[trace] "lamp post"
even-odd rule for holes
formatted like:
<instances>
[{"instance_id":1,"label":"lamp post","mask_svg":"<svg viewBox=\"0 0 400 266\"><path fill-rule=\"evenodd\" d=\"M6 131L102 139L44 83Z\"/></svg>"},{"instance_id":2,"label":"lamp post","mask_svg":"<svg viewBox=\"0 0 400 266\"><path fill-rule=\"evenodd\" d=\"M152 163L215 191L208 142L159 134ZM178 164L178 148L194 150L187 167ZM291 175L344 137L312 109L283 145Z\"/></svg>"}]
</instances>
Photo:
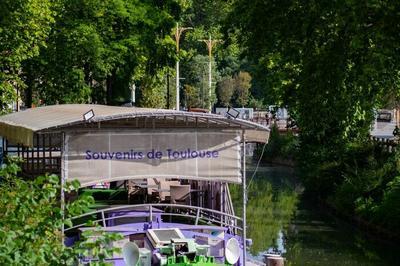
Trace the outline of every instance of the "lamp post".
<instances>
[{"instance_id":1,"label":"lamp post","mask_svg":"<svg viewBox=\"0 0 400 266\"><path fill-rule=\"evenodd\" d=\"M192 29L191 27L179 27L179 23L177 23L175 35L176 47L177 54L176 69L176 110L179 111L180 103L180 92L179 94L180 89L180 85L179 66L179 44L180 38L183 32L187 30Z\"/></svg>"},{"instance_id":2,"label":"lamp post","mask_svg":"<svg viewBox=\"0 0 400 266\"><path fill-rule=\"evenodd\" d=\"M205 43L207 47L209 56L209 78L208 82L209 92L209 111L211 114L211 98L212 92L211 94L212 86L212 50L216 43L220 42L221 40L216 39L214 40L211 39L211 35L209 35L209 39L207 39L199 40Z\"/></svg>"}]
</instances>

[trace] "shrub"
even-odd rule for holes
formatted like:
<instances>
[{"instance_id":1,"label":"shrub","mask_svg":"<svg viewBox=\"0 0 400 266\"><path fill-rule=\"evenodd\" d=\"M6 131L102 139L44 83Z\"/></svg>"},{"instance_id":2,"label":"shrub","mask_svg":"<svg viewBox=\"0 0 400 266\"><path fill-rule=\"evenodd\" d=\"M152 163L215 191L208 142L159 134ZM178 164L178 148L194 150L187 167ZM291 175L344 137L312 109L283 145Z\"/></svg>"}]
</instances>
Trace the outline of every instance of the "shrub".
<instances>
[{"instance_id":1,"label":"shrub","mask_svg":"<svg viewBox=\"0 0 400 266\"><path fill-rule=\"evenodd\" d=\"M83 251L83 247L92 250L92 254L97 254L98 263L103 264L105 256L110 254L103 251L110 239L117 239L118 236L102 237L104 243L97 243L90 246L84 244L89 241L85 237L76 245L72 247L66 247L63 243L62 226L71 226L70 218L76 215L81 214L88 210L90 205L94 203L93 198L85 196L66 204L64 211L60 206L60 179L55 175L40 176L32 180L26 180L17 176L20 167L12 161L0 169L0 211L1 215L0 222L0 265L70 265L77 262L79 256ZM79 182L68 182L63 190L67 193L75 191L80 187Z\"/></svg>"}]
</instances>

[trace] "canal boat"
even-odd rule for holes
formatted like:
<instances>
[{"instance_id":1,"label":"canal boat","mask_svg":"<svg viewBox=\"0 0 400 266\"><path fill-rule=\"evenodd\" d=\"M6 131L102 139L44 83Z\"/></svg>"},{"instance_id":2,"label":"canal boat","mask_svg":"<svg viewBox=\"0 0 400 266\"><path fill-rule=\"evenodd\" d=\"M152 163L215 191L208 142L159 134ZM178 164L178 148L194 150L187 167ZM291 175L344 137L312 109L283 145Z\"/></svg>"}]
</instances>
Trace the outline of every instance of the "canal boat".
<instances>
[{"instance_id":1,"label":"canal boat","mask_svg":"<svg viewBox=\"0 0 400 266\"><path fill-rule=\"evenodd\" d=\"M124 238L111 244L122 251L114 254L108 261L115 265L250 265L257 263L246 258L246 220L246 191L245 158L246 142L267 142L269 134L269 128L252 122L211 114L170 110L78 104L68 104L41 107L6 115L0 117L0 134L3 138L3 154L19 156L24 159L21 172L27 177L47 173L55 173L61 176L62 187L67 181L78 180L81 186L80 192L92 195L97 201L91 212L72 218L73 226L62 228L66 245L70 245L79 239L82 232L95 229L87 226L87 221L91 220L99 225L103 231L121 233ZM243 213L239 216L235 213L229 190L229 184L242 185ZM67 195L62 190L60 202L63 208L65 200L71 200L75 195ZM82 257L82 263L90 262L91 257Z\"/></svg>"}]
</instances>

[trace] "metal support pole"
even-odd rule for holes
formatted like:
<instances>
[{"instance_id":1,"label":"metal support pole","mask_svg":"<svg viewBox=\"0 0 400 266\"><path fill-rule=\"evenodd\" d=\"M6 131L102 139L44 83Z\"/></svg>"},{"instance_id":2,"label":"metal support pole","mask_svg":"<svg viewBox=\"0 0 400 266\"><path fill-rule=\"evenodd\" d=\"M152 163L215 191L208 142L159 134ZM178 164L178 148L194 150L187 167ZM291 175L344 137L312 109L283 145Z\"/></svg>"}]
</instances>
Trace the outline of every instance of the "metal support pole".
<instances>
[{"instance_id":1,"label":"metal support pole","mask_svg":"<svg viewBox=\"0 0 400 266\"><path fill-rule=\"evenodd\" d=\"M152 223L153 213L152 209L152 205L150 205L149 208L149 217L150 215L149 219L150 223Z\"/></svg>"},{"instance_id":2,"label":"metal support pole","mask_svg":"<svg viewBox=\"0 0 400 266\"><path fill-rule=\"evenodd\" d=\"M247 190L246 185L247 187L246 180L246 152L245 133L243 129L242 134L242 143L243 147L242 154L242 161L243 167L242 165L243 187L243 265L247 264L246 263L246 241L247 235L246 231L247 227L246 220L246 215L247 195Z\"/></svg>"},{"instance_id":3,"label":"metal support pole","mask_svg":"<svg viewBox=\"0 0 400 266\"><path fill-rule=\"evenodd\" d=\"M65 228L64 229L65 210L65 198L64 189L65 185L66 169L66 163L65 158L66 160L66 155L65 144L66 146L65 138L65 134L63 131L62 136L61 155L61 181L60 179L61 185L61 189L60 193L61 197L61 202L62 222L62 226L61 230L62 236L62 245L64 242L64 234Z\"/></svg>"},{"instance_id":4,"label":"metal support pole","mask_svg":"<svg viewBox=\"0 0 400 266\"><path fill-rule=\"evenodd\" d=\"M180 103L180 97L179 93L180 87L179 65L179 49L180 51L179 44L180 38L183 32L187 30L192 29L191 27L179 27L179 25L177 22L176 27L175 37L176 45L177 58L176 67L176 110L179 111Z\"/></svg>"},{"instance_id":5,"label":"metal support pole","mask_svg":"<svg viewBox=\"0 0 400 266\"><path fill-rule=\"evenodd\" d=\"M134 107L136 104L136 86L134 82L131 87L131 103Z\"/></svg>"},{"instance_id":6,"label":"metal support pole","mask_svg":"<svg viewBox=\"0 0 400 266\"><path fill-rule=\"evenodd\" d=\"M209 92L209 98L208 96L209 102L208 100L209 104L208 109L211 111L209 111L211 114L212 108L212 104L210 103L212 103L211 99L212 93L212 59L210 56L209 61L209 78L208 82ZM211 42L211 39L210 40Z\"/></svg>"},{"instance_id":7,"label":"metal support pole","mask_svg":"<svg viewBox=\"0 0 400 266\"><path fill-rule=\"evenodd\" d=\"M101 212L101 213L103 225L103 227L107 227L106 222L104 211Z\"/></svg>"},{"instance_id":8,"label":"metal support pole","mask_svg":"<svg viewBox=\"0 0 400 266\"><path fill-rule=\"evenodd\" d=\"M196 225L197 227L198 223L200 216L200 206L197 210L196 215L195 225Z\"/></svg>"},{"instance_id":9,"label":"metal support pole","mask_svg":"<svg viewBox=\"0 0 400 266\"><path fill-rule=\"evenodd\" d=\"M167 109L170 109L170 86L169 81L170 77L169 72L169 67L167 70Z\"/></svg>"},{"instance_id":10,"label":"metal support pole","mask_svg":"<svg viewBox=\"0 0 400 266\"><path fill-rule=\"evenodd\" d=\"M39 172L40 170L41 172L39 159L40 155L40 150L39 146L40 148L39 140L39 136L37 133L36 138L36 168L38 169L35 169Z\"/></svg>"},{"instance_id":11,"label":"metal support pole","mask_svg":"<svg viewBox=\"0 0 400 266\"><path fill-rule=\"evenodd\" d=\"M211 93L212 87L212 72L211 74L212 68L212 50L216 43L220 42L222 40L212 40L211 35L209 35L209 39L199 40L205 43L207 47L209 56L209 81L208 79L209 95L208 99L209 105L209 112L211 113L212 104L211 100L212 92Z\"/></svg>"},{"instance_id":12,"label":"metal support pole","mask_svg":"<svg viewBox=\"0 0 400 266\"><path fill-rule=\"evenodd\" d=\"M179 111L180 107L180 84L179 67L179 60L177 60L176 63L176 110Z\"/></svg>"}]
</instances>

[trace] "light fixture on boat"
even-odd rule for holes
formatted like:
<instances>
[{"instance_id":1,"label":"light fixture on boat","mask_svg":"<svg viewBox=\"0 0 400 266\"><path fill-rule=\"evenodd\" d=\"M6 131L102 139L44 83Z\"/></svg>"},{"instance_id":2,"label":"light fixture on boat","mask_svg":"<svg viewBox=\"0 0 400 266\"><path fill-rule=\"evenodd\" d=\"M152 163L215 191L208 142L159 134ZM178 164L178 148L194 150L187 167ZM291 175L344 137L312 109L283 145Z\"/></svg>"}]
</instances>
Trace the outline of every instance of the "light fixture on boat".
<instances>
[{"instance_id":1,"label":"light fixture on boat","mask_svg":"<svg viewBox=\"0 0 400 266\"><path fill-rule=\"evenodd\" d=\"M127 242L123 247L122 251L123 253L123 257L126 264L127 265L137 265L140 255L138 246L135 243L131 242Z\"/></svg>"},{"instance_id":2,"label":"light fixture on boat","mask_svg":"<svg viewBox=\"0 0 400 266\"><path fill-rule=\"evenodd\" d=\"M228 107L228 109L226 113L228 116L234 119L236 119L239 115L240 113L241 112L231 107Z\"/></svg>"},{"instance_id":3,"label":"light fixture on boat","mask_svg":"<svg viewBox=\"0 0 400 266\"><path fill-rule=\"evenodd\" d=\"M123 257L124 261L127 266L151 266L151 251L146 248L140 248L133 242L126 242L122 249Z\"/></svg>"},{"instance_id":4,"label":"light fixture on boat","mask_svg":"<svg viewBox=\"0 0 400 266\"><path fill-rule=\"evenodd\" d=\"M227 241L225 249L225 256L226 260L229 264L234 265L239 260L241 251L239 243L237 239L236 238L232 238Z\"/></svg>"},{"instance_id":5,"label":"light fixture on boat","mask_svg":"<svg viewBox=\"0 0 400 266\"><path fill-rule=\"evenodd\" d=\"M91 119L95 116L93 109L92 109L87 112L83 114L83 118L85 121L89 121Z\"/></svg>"}]
</instances>

